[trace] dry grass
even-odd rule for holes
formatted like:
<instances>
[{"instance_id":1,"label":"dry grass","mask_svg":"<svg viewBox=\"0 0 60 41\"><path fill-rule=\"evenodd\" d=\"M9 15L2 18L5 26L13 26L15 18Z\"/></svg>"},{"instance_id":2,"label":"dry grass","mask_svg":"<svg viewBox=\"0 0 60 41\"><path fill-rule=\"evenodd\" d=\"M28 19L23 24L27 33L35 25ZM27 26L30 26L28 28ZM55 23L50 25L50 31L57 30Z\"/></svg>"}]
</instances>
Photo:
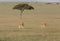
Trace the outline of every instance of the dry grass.
<instances>
[{"instance_id":1,"label":"dry grass","mask_svg":"<svg viewBox=\"0 0 60 41\"><path fill-rule=\"evenodd\" d=\"M28 3L31 5L36 9L34 10L30 10L32 11L26 10L24 11L23 16L23 20L25 25L23 29L18 29L19 23L20 18L19 20L19 13L21 13L17 10L13 10L12 8L15 4L19 4L17 3L6 3L8 2L4 3L1 2L0 5L0 41L60 41L60 5L53 4L49 5L47 5L44 3ZM47 24L46 28L42 30L41 31L40 26L41 22L46 22ZM43 32L42 33L42 31L43 31Z\"/></svg>"}]
</instances>

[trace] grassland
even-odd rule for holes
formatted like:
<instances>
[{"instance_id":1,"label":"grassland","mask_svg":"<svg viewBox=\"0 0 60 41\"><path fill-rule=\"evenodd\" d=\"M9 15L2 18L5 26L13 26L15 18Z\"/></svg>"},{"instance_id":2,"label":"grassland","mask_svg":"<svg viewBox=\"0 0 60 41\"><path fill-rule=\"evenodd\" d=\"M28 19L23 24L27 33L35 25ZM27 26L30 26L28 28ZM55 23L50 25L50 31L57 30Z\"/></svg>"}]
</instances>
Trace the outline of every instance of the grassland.
<instances>
[{"instance_id":1,"label":"grassland","mask_svg":"<svg viewBox=\"0 0 60 41\"><path fill-rule=\"evenodd\" d=\"M23 20L25 25L23 29L18 29L19 22L20 18L19 17L20 11L18 10L13 10L12 8L17 4L19 3L14 2L16 3L12 2L0 2L0 41L60 41L60 5L56 5L55 3L47 5L44 3L37 3L39 2L33 3L28 3L31 5L36 9L29 11L31 10L25 10L23 13ZM41 22L46 22L47 24L46 28L41 30L40 27ZM45 32L42 32L43 31Z\"/></svg>"}]
</instances>

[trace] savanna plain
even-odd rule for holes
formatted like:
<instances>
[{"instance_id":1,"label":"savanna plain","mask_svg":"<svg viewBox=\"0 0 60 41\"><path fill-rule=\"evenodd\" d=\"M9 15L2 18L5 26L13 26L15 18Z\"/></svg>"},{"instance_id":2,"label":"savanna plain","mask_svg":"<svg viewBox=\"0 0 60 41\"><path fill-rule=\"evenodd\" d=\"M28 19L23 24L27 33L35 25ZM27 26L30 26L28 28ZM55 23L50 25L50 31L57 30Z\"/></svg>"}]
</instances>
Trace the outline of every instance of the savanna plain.
<instances>
[{"instance_id":1,"label":"savanna plain","mask_svg":"<svg viewBox=\"0 0 60 41\"><path fill-rule=\"evenodd\" d=\"M60 41L60 3L58 6L56 3L48 4L48 5L45 3L37 2L27 3L35 8L33 9L35 10L26 10L23 12L23 16L22 16L24 24L24 28L22 29L20 29L18 28L20 20L20 14L19 16L20 12L19 10L13 10L12 8L16 5L20 3L21 2L0 2L0 41ZM47 24L45 28L41 30L41 27L40 26L42 22L45 22Z\"/></svg>"}]
</instances>

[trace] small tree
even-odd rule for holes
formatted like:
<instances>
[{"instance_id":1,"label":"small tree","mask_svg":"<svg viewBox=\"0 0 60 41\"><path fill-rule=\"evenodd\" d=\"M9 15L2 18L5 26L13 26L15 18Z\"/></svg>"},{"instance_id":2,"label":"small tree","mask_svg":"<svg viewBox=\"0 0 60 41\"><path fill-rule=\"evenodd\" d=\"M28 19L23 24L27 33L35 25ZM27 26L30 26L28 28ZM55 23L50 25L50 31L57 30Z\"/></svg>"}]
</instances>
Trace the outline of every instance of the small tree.
<instances>
[{"instance_id":1,"label":"small tree","mask_svg":"<svg viewBox=\"0 0 60 41\"><path fill-rule=\"evenodd\" d=\"M22 14L24 10L33 10L35 8L27 4L19 4L15 6L14 5L13 9L16 9L21 11L20 16L21 21L22 19L22 15L24 14ZM19 26L19 29L21 24L23 26L23 21ZM22 28L23 28L24 27L22 27Z\"/></svg>"},{"instance_id":2,"label":"small tree","mask_svg":"<svg viewBox=\"0 0 60 41\"><path fill-rule=\"evenodd\" d=\"M24 10L30 10L35 9L33 7L27 4L21 4L23 3L19 4L13 7L13 9L16 9L21 11L20 15L20 19L22 19L22 14Z\"/></svg>"},{"instance_id":3,"label":"small tree","mask_svg":"<svg viewBox=\"0 0 60 41\"><path fill-rule=\"evenodd\" d=\"M59 5L59 3L55 3L58 5Z\"/></svg>"},{"instance_id":4,"label":"small tree","mask_svg":"<svg viewBox=\"0 0 60 41\"><path fill-rule=\"evenodd\" d=\"M46 3L48 5L53 3Z\"/></svg>"}]
</instances>

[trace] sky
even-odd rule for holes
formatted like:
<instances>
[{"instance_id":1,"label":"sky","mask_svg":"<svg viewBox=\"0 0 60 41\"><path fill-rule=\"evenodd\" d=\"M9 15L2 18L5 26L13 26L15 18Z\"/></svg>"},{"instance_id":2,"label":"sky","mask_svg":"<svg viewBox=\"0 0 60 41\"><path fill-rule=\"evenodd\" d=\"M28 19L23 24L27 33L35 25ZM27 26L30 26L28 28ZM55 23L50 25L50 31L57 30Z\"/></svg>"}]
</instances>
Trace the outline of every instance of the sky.
<instances>
[{"instance_id":1,"label":"sky","mask_svg":"<svg viewBox=\"0 0 60 41\"><path fill-rule=\"evenodd\" d=\"M0 0L0 2L60 2L60 0Z\"/></svg>"}]
</instances>

